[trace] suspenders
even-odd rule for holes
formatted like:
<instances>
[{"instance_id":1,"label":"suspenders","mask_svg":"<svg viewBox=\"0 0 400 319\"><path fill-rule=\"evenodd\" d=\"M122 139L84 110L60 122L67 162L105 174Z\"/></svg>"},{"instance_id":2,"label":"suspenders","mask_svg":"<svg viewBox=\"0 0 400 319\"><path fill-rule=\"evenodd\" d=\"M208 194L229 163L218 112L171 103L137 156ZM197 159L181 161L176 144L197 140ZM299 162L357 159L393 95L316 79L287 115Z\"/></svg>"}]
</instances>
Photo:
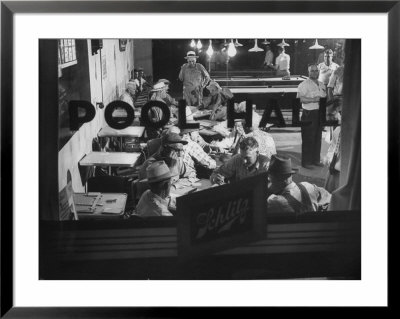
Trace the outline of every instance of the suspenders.
<instances>
[{"instance_id":1,"label":"suspenders","mask_svg":"<svg viewBox=\"0 0 400 319\"><path fill-rule=\"evenodd\" d=\"M300 214L304 213L308 211L314 211L314 208L307 190L302 184L298 183L295 184L299 187L301 194L301 201L299 201L288 192L287 193L283 193L282 195L288 202L288 203L298 216L298 214Z\"/></svg>"}]
</instances>

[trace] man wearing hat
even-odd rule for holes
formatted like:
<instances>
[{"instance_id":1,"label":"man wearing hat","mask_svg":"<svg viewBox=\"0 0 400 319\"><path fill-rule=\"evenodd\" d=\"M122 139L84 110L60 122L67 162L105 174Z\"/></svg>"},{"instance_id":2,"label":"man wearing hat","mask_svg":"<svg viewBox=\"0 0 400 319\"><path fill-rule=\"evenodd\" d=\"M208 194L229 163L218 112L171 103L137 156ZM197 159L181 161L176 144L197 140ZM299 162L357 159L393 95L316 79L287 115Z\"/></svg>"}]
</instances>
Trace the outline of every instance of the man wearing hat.
<instances>
[{"instance_id":1,"label":"man wearing hat","mask_svg":"<svg viewBox=\"0 0 400 319\"><path fill-rule=\"evenodd\" d=\"M269 184L269 194L271 194L268 198L268 213L283 213L281 212L300 214L307 212L326 210L331 200L331 194L323 188L307 182L294 183L291 176L298 170L292 168L291 159L285 156L273 155L268 170Z\"/></svg>"},{"instance_id":2,"label":"man wearing hat","mask_svg":"<svg viewBox=\"0 0 400 319\"><path fill-rule=\"evenodd\" d=\"M269 162L269 158L263 155L259 154L258 147L258 143L256 139L252 137L245 137L240 143L240 153L233 156L226 162L213 172L210 178L212 184L223 184L227 181L237 181L247 177L253 176L267 171Z\"/></svg>"},{"instance_id":3,"label":"man wearing hat","mask_svg":"<svg viewBox=\"0 0 400 319\"><path fill-rule=\"evenodd\" d=\"M156 216L173 216L169 210L169 207L176 207L169 196L170 192L172 175L168 167L164 161L156 161L147 167L146 172L146 178L145 180L148 184L150 188L143 193L136 208L136 215L143 217Z\"/></svg>"},{"instance_id":4,"label":"man wearing hat","mask_svg":"<svg viewBox=\"0 0 400 319\"><path fill-rule=\"evenodd\" d=\"M179 134L175 133L167 132L161 139L161 145L158 151L146 160L139 171L139 180L142 180L146 178L146 170L153 162L161 160L165 162L174 176L173 179L173 185L181 178L186 178L195 174L183 161L182 157L183 149L183 145L187 145L187 141L183 140Z\"/></svg>"},{"instance_id":5,"label":"man wearing hat","mask_svg":"<svg viewBox=\"0 0 400 319\"><path fill-rule=\"evenodd\" d=\"M203 94L203 89L210 79L210 77L204 66L196 62L197 57L194 51L189 51L184 59L187 59L187 63L183 64L180 71L179 75L179 79L183 82L183 97L186 101L187 105L192 106L199 106L202 104Z\"/></svg>"},{"instance_id":6,"label":"man wearing hat","mask_svg":"<svg viewBox=\"0 0 400 319\"><path fill-rule=\"evenodd\" d=\"M227 104L228 98L223 94L223 90L217 82L212 79L206 87L210 93L208 97L204 99L203 104L205 108L211 110L212 112L210 116L210 120L221 121L226 120L227 116ZM229 91L229 92L233 98L233 94ZM226 90L230 90L227 87Z\"/></svg>"},{"instance_id":7,"label":"man wearing hat","mask_svg":"<svg viewBox=\"0 0 400 319\"><path fill-rule=\"evenodd\" d=\"M170 81L166 79L159 79L157 83L164 83L165 87L165 97L163 97L163 100L171 110L171 114L176 114L177 112L178 101L171 97L172 96L168 93Z\"/></svg>"}]
</instances>

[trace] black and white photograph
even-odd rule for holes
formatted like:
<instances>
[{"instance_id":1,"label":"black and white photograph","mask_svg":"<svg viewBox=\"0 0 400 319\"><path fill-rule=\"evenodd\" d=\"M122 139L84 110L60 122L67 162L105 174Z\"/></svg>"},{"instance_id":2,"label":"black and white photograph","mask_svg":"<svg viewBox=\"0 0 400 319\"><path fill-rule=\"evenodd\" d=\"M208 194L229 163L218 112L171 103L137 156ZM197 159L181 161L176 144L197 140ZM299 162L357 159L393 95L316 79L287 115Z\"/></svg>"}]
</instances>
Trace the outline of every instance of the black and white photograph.
<instances>
[{"instance_id":1,"label":"black and white photograph","mask_svg":"<svg viewBox=\"0 0 400 319\"><path fill-rule=\"evenodd\" d=\"M156 39L42 39L39 44L40 78L56 74L58 112L46 110L41 127L57 149L57 176L48 171L58 182L58 196L48 199L56 209L40 212L40 279L136 279L232 280L251 279L320 279L361 280L361 274L361 106L360 93L361 39L325 38L234 39L230 38Z\"/></svg>"},{"instance_id":2,"label":"black and white photograph","mask_svg":"<svg viewBox=\"0 0 400 319\"><path fill-rule=\"evenodd\" d=\"M268 314L272 308L305 308L389 307L389 225L393 188L398 176L399 31L400 1L227 1L167 0L149 1L8 1L1 2L1 220L1 298L0 317L21 318L192 318L194 314L221 317L231 314L252 317L253 309Z\"/></svg>"}]
</instances>

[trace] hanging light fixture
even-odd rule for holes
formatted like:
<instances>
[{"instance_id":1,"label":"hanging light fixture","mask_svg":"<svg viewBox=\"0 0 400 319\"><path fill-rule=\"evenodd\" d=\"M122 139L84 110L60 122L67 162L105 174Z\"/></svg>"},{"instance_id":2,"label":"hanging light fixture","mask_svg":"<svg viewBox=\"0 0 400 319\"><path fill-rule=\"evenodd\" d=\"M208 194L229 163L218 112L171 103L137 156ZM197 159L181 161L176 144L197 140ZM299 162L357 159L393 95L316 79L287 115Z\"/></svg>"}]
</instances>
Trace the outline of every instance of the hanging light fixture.
<instances>
[{"instance_id":1,"label":"hanging light fixture","mask_svg":"<svg viewBox=\"0 0 400 319\"><path fill-rule=\"evenodd\" d=\"M291 46L287 43L286 43L284 39L283 39L281 43L278 44L278 46L284 47L287 46Z\"/></svg>"},{"instance_id":2,"label":"hanging light fixture","mask_svg":"<svg viewBox=\"0 0 400 319\"><path fill-rule=\"evenodd\" d=\"M237 51L235 45L233 41L233 39L232 39L228 46L228 50L227 50L229 57L234 57L236 55Z\"/></svg>"},{"instance_id":3,"label":"hanging light fixture","mask_svg":"<svg viewBox=\"0 0 400 319\"><path fill-rule=\"evenodd\" d=\"M196 47L196 44L194 39L193 38L190 44L191 47L194 48Z\"/></svg>"},{"instance_id":4,"label":"hanging light fixture","mask_svg":"<svg viewBox=\"0 0 400 319\"><path fill-rule=\"evenodd\" d=\"M309 47L309 49L324 49L324 47L320 45L319 44L317 39L316 38L315 43L314 45Z\"/></svg>"},{"instance_id":5,"label":"hanging light fixture","mask_svg":"<svg viewBox=\"0 0 400 319\"><path fill-rule=\"evenodd\" d=\"M228 46L229 43L228 43L226 39L225 38L223 45L224 47Z\"/></svg>"},{"instance_id":6,"label":"hanging light fixture","mask_svg":"<svg viewBox=\"0 0 400 319\"><path fill-rule=\"evenodd\" d=\"M202 47L202 44L200 39L199 39L196 46L197 46L197 48L199 51Z\"/></svg>"},{"instance_id":7,"label":"hanging light fixture","mask_svg":"<svg viewBox=\"0 0 400 319\"><path fill-rule=\"evenodd\" d=\"M268 39L266 39L261 43L266 45L271 43L268 41L266 40Z\"/></svg>"},{"instance_id":8,"label":"hanging light fixture","mask_svg":"<svg viewBox=\"0 0 400 319\"><path fill-rule=\"evenodd\" d=\"M255 39L255 43L254 47L248 50L250 52L259 52L264 51L263 49L258 47L257 40L258 39Z\"/></svg>"},{"instance_id":9,"label":"hanging light fixture","mask_svg":"<svg viewBox=\"0 0 400 319\"><path fill-rule=\"evenodd\" d=\"M212 41L210 38L209 42L209 46L206 52L209 57L211 57L214 52L212 46Z\"/></svg>"},{"instance_id":10,"label":"hanging light fixture","mask_svg":"<svg viewBox=\"0 0 400 319\"><path fill-rule=\"evenodd\" d=\"M242 44L238 42L238 38L237 40L236 38L235 47L239 47L244 46Z\"/></svg>"}]
</instances>

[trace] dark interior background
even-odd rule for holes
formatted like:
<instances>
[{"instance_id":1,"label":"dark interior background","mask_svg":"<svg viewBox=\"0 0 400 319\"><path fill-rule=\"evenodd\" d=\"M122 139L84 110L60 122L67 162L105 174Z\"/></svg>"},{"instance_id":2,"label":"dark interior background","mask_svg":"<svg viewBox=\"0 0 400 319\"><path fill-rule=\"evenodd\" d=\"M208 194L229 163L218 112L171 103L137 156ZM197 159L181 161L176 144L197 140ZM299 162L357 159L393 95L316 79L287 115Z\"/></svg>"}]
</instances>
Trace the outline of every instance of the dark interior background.
<instances>
[{"instance_id":1,"label":"dark interior background","mask_svg":"<svg viewBox=\"0 0 400 319\"><path fill-rule=\"evenodd\" d=\"M200 39L204 48L200 50L194 49L190 46L191 39L156 39L152 41L153 49L153 79L156 81L161 78L166 78L171 81L170 88L171 95L181 94L182 84L178 78L181 65L187 62L185 58L187 51L194 50L199 57L197 62L203 64L210 73L211 77L216 74L225 74L226 70L226 54L220 54L224 46L225 39L212 39L214 54L210 64L206 52L208 48L210 39ZM290 69L292 75L308 75L307 67L309 63L316 62L319 55L324 50L312 50L308 48L315 44L315 39L284 39L290 46L285 46L285 52L291 56L291 64ZM258 46L264 50L261 52L249 52L248 50L254 47L255 39L238 39L238 42L242 44L242 47L236 47L237 53L234 57L229 59L229 71L239 70L246 71L263 70L263 64L265 57L265 45L261 43L266 39L258 39ZM344 39L317 39L320 45L325 45L334 50L338 42L344 49ZM282 42L282 39L268 39L275 58L278 54L278 44ZM232 39L226 39L228 43ZM193 39L197 42L199 39Z\"/></svg>"}]
</instances>

